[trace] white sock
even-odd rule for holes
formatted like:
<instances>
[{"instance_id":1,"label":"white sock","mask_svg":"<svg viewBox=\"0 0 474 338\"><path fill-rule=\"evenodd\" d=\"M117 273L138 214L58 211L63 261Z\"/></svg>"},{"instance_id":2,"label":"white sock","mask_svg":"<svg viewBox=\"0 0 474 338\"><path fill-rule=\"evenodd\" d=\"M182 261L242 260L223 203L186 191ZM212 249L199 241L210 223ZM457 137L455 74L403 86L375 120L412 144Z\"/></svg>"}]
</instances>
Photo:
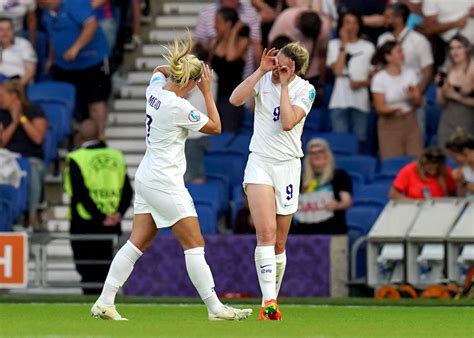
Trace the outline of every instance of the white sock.
<instances>
[{"instance_id":1,"label":"white sock","mask_svg":"<svg viewBox=\"0 0 474 338\"><path fill-rule=\"evenodd\" d=\"M281 285L285 271L286 265L286 251L284 251L284 252L275 256L276 260L276 297L278 297L281 286Z\"/></svg>"},{"instance_id":2,"label":"white sock","mask_svg":"<svg viewBox=\"0 0 474 338\"><path fill-rule=\"evenodd\" d=\"M210 268L205 259L204 251L204 247L198 247L190 249L184 251L185 257L185 261L188 274L191 281L198 292L201 298L207 307L209 313L216 314L224 305L221 303L216 294L214 288L215 287L213 277Z\"/></svg>"},{"instance_id":3,"label":"white sock","mask_svg":"<svg viewBox=\"0 0 474 338\"><path fill-rule=\"evenodd\" d=\"M117 253L112 262L99 299L104 305L114 305L116 295L120 287L122 287L132 272L135 262L142 256L142 252L128 240Z\"/></svg>"},{"instance_id":4,"label":"white sock","mask_svg":"<svg viewBox=\"0 0 474 338\"><path fill-rule=\"evenodd\" d=\"M257 246L255 250L255 261L258 279L262 293L262 305L264 305L264 302L272 299L276 299L276 267L275 250L274 245L270 246Z\"/></svg>"}]
</instances>

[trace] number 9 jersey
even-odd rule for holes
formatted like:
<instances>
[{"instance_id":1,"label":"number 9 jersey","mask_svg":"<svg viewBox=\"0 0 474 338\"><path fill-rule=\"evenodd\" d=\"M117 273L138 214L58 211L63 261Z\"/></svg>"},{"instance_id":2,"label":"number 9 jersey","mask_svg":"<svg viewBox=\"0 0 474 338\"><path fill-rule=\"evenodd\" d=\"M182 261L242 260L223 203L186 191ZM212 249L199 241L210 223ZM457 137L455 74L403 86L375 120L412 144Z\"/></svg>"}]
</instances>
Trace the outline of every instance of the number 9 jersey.
<instances>
[{"instance_id":1,"label":"number 9 jersey","mask_svg":"<svg viewBox=\"0 0 474 338\"><path fill-rule=\"evenodd\" d=\"M166 191L184 188L184 181L183 176L186 170L186 161L184 152L185 142L190 131L199 131L208 121L208 117L190 104L186 99L176 96L173 92L162 89L166 83L166 76L158 71L152 77L146 91L146 141L147 149L136 173L135 178L148 187Z\"/></svg>"},{"instance_id":2,"label":"number 9 jersey","mask_svg":"<svg viewBox=\"0 0 474 338\"><path fill-rule=\"evenodd\" d=\"M281 85L272 83L272 72L267 72L257 83L254 88L256 94L255 99L255 112L254 133L251 140L250 147L250 152L269 158L283 161L303 157L301 138L304 124L306 118L303 118L291 131L284 131L281 124L280 117L280 107ZM297 76L290 83L288 88L291 105L300 107L307 115L311 108L316 95L315 88L307 81Z\"/></svg>"}]
</instances>

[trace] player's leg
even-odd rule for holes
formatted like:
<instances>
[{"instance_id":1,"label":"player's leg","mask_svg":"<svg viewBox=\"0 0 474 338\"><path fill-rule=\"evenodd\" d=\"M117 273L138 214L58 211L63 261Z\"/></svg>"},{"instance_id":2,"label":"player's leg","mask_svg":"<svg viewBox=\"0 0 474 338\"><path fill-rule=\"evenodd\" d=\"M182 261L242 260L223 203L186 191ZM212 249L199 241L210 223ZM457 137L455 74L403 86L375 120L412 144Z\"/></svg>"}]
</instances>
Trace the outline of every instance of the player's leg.
<instances>
[{"instance_id":1,"label":"player's leg","mask_svg":"<svg viewBox=\"0 0 474 338\"><path fill-rule=\"evenodd\" d=\"M99 298L92 308L91 312L93 316L105 319L118 320L124 319L116 312L114 304L115 302L115 297L119 289L123 285L130 275L133 269L135 263L141 256L145 250L149 248L155 237L158 231L150 213L145 214L135 214L132 227L132 233L129 239L117 253L112 262L101 294Z\"/></svg>"},{"instance_id":2,"label":"player's leg","mask_svg":"<svg viewBox=\"0 0 474 338\"><path fill-rule=\"evenodd\" d=\"M273 315L269 317L265 315L267 306L272 315L276 311L279 316L279 311L276 302L276 261L275 254L276 232L276 216L275 193L272 186L263 184L247 184L246 189L251 214L255 225L257 240L257 246L255 250L255 261L257 274L262 294L262 306L259 319L273 319Z\"/></svg>"},{"instance_id":3,"label":"player's leg","mask_svg":"<svg viewBox=\"0 0 474 338\"><path fill-rule=\"evenodd\" d=\"M289 231L293 215L277 215L276 219L277 225L277 230L275 250L276 258L276 297L278 297L286 267L286 253L285 249Z\"/></svg>"},{"instance_id":4,"label":"player's leg","mask_svg":"<svg viewBox=\"0 0 474 338\"><path fill-rule=\"evenodd\" d=\"M185 217L176 223L171 229L180 243L184 251L186 267L188 274L192 282L206 306L207 306L210 320L234 320L245 319L252 311L248 309L241 310L228 307L221 303L216 294L214 289L215 285L210 268L205 259L204 244L204 240L200 230L199 223L197 217Z\"/></svg>"}]
</instances>

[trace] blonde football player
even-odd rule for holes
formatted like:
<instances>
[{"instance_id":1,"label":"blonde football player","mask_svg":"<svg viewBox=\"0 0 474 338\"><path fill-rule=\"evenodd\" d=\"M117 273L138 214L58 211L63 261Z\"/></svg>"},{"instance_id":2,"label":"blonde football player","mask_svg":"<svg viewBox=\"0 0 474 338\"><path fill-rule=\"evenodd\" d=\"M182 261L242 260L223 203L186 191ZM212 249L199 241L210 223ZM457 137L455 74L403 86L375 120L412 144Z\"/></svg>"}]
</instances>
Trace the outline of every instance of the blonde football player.
<instances>
[{"instance_id":1,"label":"blonde football player","mask_svg":"<svg viewBox=\"0 0 474 338\"><path fill-rule=\"evenodd\" d=\"M184 42L176 41L169 49L167 60L170 66L162 66L155 69L146 92L146 139L147 149L135 176L135 185L134 218L131 236L128 241L117 253L112 263L101 294L91 310L92 316L113 320L125 320L115 309L115 296L132 272L134 264L152 243L160 228L170 227L184 250L187 272L193 284L207 307L209 320L238 320L247 318L251 313L251 309L240 310L222 304L215 293L213 277L204 256L204 241L193 202L184 184L183 177L186 167L184 146L189 131L198 131L209 134L217 134L221 132L221 124L211 89L213 75L208 66L191 54L191 36ZM205 100L208 116L197 110L184 98L197 84Z\"/></svg>"},{"instance_id":2,"label":"blonde football player","mask_svg":"<svg viewBox=\"0 0 474 338\"><path fill-rule=\"evenodd\" d=\"M230 101L233 105L240 106L253 96L255 100L255 120L254 131L250 145L250 153L244 176L244 185L248 198L251 214L256 228L257 244L255 251L255 261L258 278L262 294L262 304L259 320L282 320L281 314L276 301L284 273L286 262L285 246L292 216L297 211L301 169L300 157L303 157L301 138L305 119L310 110L316 94L314 87L307 81L299 77L307 70L309 57L306 49L300 43L290 43L278 51L274 49L264 50L259 68L236 88L231 96Z\"/></svg>"}]
</instances>

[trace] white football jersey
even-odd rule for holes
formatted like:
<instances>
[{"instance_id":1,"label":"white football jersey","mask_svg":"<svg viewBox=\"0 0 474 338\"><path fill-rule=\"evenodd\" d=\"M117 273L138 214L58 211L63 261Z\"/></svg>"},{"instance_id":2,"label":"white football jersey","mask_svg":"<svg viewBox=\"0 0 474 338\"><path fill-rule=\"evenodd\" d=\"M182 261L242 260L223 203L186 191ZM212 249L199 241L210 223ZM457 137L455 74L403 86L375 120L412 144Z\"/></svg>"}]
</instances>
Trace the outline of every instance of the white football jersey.
<instances>
[{"instance_id":1,"label":"white football jersey","mask_svg":"<svg viewBox=\"0 0 474 338\"><path fill-rule=\"evenodd\" d=\"M265 157L281 161L303 157L301 138L306 117L301 120L292 130L288 131L283 130L280 119L280 103L281 85L272 83L271 79L272 73L268 71L259 81L254 88L256 94L255 99L255 112L254 131L250 145L250 151ZM298 76L289 84L289 94L291 105L297 106L303 109L307 115L311 108L316 95L315 88L307 81Z\"/></svg>"},{"instance_id":2,"label":"white football jersey","mask_svg":"<svg viewBox=\"0 0 474 338\"><path fill-rule=\"evenodd\" d=\"M183 176L186 169L186 161L184 152L185 142L189 131L198 131L209 121L208 117L193 107L186 99L178 97L173 92L162 89L166 82L164 74L157 72L152 77L146 91L146 141L147 149L145 155L140 164L135 176L141 183L149 187L161 190L170 190L176 188L184 188Z\"/></svg>"}]
</instances>

